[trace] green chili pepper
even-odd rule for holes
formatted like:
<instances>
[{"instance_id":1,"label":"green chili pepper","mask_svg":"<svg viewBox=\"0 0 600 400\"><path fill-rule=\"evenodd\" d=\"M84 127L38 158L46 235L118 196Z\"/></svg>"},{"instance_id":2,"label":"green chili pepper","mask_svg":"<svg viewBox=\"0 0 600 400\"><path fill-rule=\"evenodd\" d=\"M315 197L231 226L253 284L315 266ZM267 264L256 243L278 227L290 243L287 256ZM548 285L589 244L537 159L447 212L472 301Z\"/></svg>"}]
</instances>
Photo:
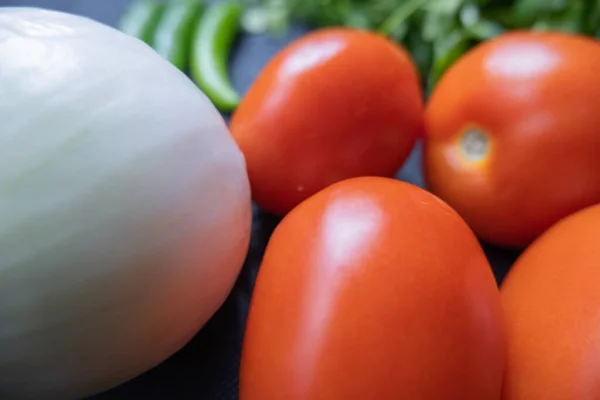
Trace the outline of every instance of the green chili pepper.
<instances>
[{"instance_id":1,"label":"green chili pepper","mask_svg":"<svg viewBox=\"0 0 600 400\"><path fill-rule=\"evenodd\" d=\"M181 70L185 70L188 65L192 36L199 18L203 9L203 3L197 0L172 0L167 6L155 32L153 42L153 46L156 51L175 66Z\"/></svg>"},{"instance_id":2,"label":"green chili pepper","mask_svg":"<svg viewBox=\"0 0 600 400\"><path fill-rule=\"evenodd\" d=\"M164 4L157 1L147 0L142 0L138 1L134 1L128 8L119 22L118 27L121 31L142 40L148 44L152 45L153 36L164 10Z\"/></svg>"},{"instance_id":3,"label":"green chili pepper","mask_svg":"<svg viewBox=\"0 0 600 400\"><path fill-rule=\"evenodd\" d=\"M231 84L228 74L228 60L231 47L239 29L242 9L238 3L230 2L220 2L209 7L201 19L194 36L191 64L191 72L192 78L217 107L222 111L231 111L239 104L240 96Z\"/></svg>"}]
</instances>

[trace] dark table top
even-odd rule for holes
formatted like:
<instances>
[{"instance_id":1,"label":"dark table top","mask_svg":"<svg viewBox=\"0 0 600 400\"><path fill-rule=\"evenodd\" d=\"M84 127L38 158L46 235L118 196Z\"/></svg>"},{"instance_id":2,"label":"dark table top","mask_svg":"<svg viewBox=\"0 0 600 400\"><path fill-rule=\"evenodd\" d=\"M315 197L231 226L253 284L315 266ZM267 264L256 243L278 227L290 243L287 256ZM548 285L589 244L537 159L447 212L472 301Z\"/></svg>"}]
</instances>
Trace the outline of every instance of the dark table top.
<instances>
[{"instance_id":1,"label":"dark table top","mask_svg":"<svg viewBox=\"0 0 600 400\"><path fill-rule=\"evenodd\" d=\"M231 294L221 308L189 344L162 364L133 380L87 400L124 400L139 399L152 400L156 399L175 400L197 399L237 400L238 371L244 326L254 282L266 243L279 219L255 209L251 244L245 265ZM235 87L242 93L247 89L266 62L288 42L306 32L307 27L296 25L288 33L279 37L263 35L243 35L238 39L230 61L231 78ZM114 26L130 0L0 0L0 6L36 6L74 13ZM482 243L499 283L519 252L501 249ZM425 187L420 169L420 145L415 150L397 177L403 180Z\"/></svg>"}]
</instances>

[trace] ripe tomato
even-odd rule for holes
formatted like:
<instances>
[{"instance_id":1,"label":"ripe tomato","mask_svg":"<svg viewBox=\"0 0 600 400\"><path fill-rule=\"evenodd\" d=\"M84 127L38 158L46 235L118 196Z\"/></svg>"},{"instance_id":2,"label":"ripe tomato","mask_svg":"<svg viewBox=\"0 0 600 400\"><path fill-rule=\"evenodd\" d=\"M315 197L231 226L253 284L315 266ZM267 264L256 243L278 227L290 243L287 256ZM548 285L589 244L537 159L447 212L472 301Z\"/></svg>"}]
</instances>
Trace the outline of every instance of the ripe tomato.
<instances>
[{"instance_id":1,"label":"ripe tomato","mask_svg":"<svg viewBox=\"0 0 600 400\"><path fill-rule=\"evenodd\" d=\"M496 244L522 248L561 218L592 204L600 202L600 68L600 44L595 40L562 33L515 32L483 44L466 55L448 70L434 90L426 111L426 141L424 153L425 175L429 188L457 210L481 238Z\"/></svg>"},{"instance_id":2,"label":"ripe tomato","mask_svg":"<svg viewBox=\"0 0 600 400\"><path fill-rule=\"evenodd\" d=\"M561 221L546 232L525 251L513 266L501 288L502 304L506 315L508 356L503 399L508 400L529 400L534 399L555 400L600 399L600 337L599 333L600 299L600 248L597 241L600 236L600 204L579 212Z\"/></svg>"},{"instance_id":3,"label":"ripe tomato","mask_svg":"<svg viewBox=\"0 0 600 400\"><path fill-rule=\"evenodd\" d=\"M303 200L332 183L351 177L367 175L393 176L405 161L423 128L423 100L416 67L405 51L387 39L374 33L342 28L330 28L311 33L291 44L268 63L247 93L232 118L231 129L233 135L245 155L254 199L265 210L282 216Z\"/></svg>"},{"instance_id":4,"label":"ripe tomato","mask_svg":"<svg viewBox=\"0 0 600 400\"><path fill-rule=\"evenodd\" d=\"M415 186L386 178L370 177L352 179L336 183L308 199L287 215L276 229L268 245L253 294L243 347L240 392L240 400L362 400L366 399L475 400L500 398L505 354L499 293L490 268L477 240L464 221L448 206L429 193Z\"/></svg>"}]
</instances>

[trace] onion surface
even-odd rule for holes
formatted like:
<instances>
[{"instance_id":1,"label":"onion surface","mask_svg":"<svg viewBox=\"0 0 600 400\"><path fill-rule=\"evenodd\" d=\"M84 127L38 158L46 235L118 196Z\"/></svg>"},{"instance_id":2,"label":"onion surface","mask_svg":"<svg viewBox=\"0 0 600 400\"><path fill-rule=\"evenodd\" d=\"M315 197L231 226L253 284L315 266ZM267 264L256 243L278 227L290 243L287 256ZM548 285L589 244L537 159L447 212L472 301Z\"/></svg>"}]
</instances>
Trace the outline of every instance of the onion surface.
<instances>
[{"instance_id":1,"label":"onion surface","mask_svg":"<svg viewBox=\"0 0 600 400\"><path fill-rule=\"evenodd\" d=\"M157 365L186 344L224 302L237 277L248 250L251 224L250 190L243 156L233 140L223 119L204 94L183 74L144 43L107 26L82 17L32 8L0 8L0 399L76 399L109 389Z\"/></svg>"}]
</instances>

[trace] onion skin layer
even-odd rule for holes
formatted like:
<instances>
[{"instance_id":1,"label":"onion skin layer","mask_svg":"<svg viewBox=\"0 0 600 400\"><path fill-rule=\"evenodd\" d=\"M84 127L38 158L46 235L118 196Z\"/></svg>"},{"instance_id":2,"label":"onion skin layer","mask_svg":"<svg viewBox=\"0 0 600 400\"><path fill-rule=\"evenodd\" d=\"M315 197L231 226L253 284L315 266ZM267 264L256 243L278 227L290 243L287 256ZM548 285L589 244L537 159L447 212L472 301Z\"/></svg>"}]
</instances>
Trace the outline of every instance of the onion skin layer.
<instances>
[{"instance_id":1,"label":"onion skin layer","mask_svg":"<svg viewBox=\"0 0 600 400\"><path fill-rule=\"evenodd\" d=\"M76 399L107 390L159 364L187 343L223 303L236 280L248 250L251 224L250 190L244 160L220 115L202 92L184 75L141 41L83 17L31 8L5 8L0 11L0 394L1 400Z\"/></svg>"}]
</instances>

